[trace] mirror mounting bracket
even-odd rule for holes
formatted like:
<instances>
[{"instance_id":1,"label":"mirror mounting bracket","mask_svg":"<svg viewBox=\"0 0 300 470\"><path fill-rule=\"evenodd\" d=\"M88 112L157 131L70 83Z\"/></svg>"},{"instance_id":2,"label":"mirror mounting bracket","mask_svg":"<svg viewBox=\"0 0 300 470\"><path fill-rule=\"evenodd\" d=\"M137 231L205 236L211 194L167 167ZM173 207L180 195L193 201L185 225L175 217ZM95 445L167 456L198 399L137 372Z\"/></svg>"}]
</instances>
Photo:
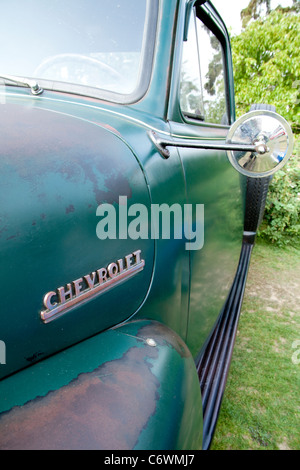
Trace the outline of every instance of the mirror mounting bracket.
<instances>
[{"instance_id":1,"label":"mirror mounting bracket","mask_svg":"<svg viewBox=\"0 0 300 470\"><path fill-rule=\"evenodd\" d=\"M174 138L174 141L170 138L163 138L153 131L149 131L149 136L152 141L162 156L167 159L170 157L170 153L167 147L190 148L198 149L235 151L252 152L257 152L264 153L268 150L263 145L263 143L259 142L254 145L245 145L233 142L219 143L221 142L215 141L204 142L197 139L182 139Z\"/></svg>"}]
</instances>

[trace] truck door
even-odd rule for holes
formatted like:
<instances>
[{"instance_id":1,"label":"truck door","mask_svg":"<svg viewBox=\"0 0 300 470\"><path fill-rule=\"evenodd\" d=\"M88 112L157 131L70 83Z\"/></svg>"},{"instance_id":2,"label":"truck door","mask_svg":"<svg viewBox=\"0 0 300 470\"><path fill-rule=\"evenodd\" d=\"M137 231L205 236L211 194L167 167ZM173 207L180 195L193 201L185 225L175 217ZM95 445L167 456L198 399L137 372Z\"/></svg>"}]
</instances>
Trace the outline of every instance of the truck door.
<instances>
[{"instance_id":1,"label":"truck door","mask_svg":"<svg viewBox=\"0 0 300 470\"><path fill-rule=\"evenodd\" d=\"M189 148L178 148L185 175L187 195L187 202L193 206L193 226L195 230L202 222L204 239L202 244L191 246L190 253L190 299L187 342L192 352L196 354L214 325L231 286L238 263L243 230L243 209L240 176L232 167L228 160L226 152L221 150L205 150ZM178 79L177 106L170 124L173 139L199 139L199 141L225 141L229 126L234 119L234 98L230 46L227 30L211 4L201 5L202 2L196 2L190 16L185 38L182 43L181 57L175 60L175 67L180 67L180 79ZM204 218L196 220L196 206L201 203L204 208Z\"/></svg>"}]
</instances>

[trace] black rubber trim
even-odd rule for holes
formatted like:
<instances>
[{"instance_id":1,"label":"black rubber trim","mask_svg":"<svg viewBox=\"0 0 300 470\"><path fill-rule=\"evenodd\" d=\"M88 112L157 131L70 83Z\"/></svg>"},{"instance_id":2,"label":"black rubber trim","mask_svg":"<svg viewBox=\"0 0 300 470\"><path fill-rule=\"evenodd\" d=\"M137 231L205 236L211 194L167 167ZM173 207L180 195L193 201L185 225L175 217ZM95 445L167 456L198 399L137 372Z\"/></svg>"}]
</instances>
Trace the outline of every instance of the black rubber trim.
<instances>
[{"instance_id":1,"label":"black rubber trim","mask_svg":"<svg viewBox=\"0 0 300 470\"><path fill-rule=\"evenodd\" d=\"M246 201L245 212L244 227L244 231L249 232L256 232L263 218L269 185L271 177L267 177L263 178L247 178L246 189Z\"/></svg>"},{"instance_id":2,"label":"black rubber trim","mask_svg":"<svg viewBox=\"0 0 300 470\"><path fill-rule=\"evenodd\" d=\"M232 355L241 309L253 244L244 242L242 246L238 269L229 295L208 343L207 344L201 356L197 367L202 395L203 413L203 450L208 450L211 444L219 413L224 392Z\"/></svg>"}]
</instances>

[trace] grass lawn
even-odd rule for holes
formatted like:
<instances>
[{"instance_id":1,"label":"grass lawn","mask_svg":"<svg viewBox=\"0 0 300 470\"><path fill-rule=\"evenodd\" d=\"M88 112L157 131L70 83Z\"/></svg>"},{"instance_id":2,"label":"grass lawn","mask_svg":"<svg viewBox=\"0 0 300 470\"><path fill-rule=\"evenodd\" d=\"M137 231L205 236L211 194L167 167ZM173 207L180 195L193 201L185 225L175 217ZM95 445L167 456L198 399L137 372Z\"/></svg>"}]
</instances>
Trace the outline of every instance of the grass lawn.
<instances>
[{"instance_id":1,"label":"grass lawn","mask_svg":"<svg viewBox=\"0 0 300 470\"><path fill-rule=\"evenodd\" d=\"M257 242L253 252L238 332L229 375L221 410L211 450L296 450L300 449L300 396L299 391L300 383L300 249L295 247L279 248Z\"/></svg>"}]
</instances>

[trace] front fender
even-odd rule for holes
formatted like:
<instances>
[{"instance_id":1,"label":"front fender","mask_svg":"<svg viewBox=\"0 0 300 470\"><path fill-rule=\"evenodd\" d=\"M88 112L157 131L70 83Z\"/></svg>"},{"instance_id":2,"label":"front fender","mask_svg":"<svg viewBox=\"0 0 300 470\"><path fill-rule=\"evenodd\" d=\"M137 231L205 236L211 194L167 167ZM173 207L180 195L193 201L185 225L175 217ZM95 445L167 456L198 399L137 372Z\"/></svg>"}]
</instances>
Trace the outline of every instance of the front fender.
<instances>
[{"instance_id":1,"label":"front fender","mask_svg":"<svg viewBox=\"0 0 300 470\"><path fill-rule=\"evenodd\" d=\"M200 449L202 444L202 411L200 387L194 361L184 342L172 331L160 323L147 321L134 321L100 334L1 381L0 386L1 405L0 410L0 449L149 449L153 450Z\"/></svg>"}]
</instances>

